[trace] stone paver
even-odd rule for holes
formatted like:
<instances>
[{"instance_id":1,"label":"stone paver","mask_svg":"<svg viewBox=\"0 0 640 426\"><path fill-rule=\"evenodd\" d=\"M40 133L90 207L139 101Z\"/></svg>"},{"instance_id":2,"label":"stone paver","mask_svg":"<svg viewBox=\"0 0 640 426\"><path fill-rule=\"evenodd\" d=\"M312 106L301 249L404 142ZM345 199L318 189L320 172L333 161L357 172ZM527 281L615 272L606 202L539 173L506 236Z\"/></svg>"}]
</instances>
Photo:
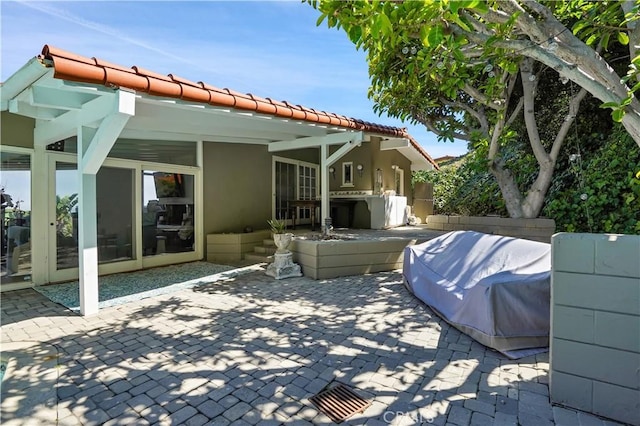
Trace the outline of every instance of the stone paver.
<instances>
[{"instance_id":1,"label":"stone paver","mask_svg":"<svg viewBox=\"0 0 640 426\"><path fill-rule=\"evenodd\" d=\"M373 404L344 423L354 425L415 424L455 425L606 424L601 418L549 404L547 353L514 361L484 347L448 325L405 290L399 271L315 281L302 277L276 281L259 270L218 283L107 308L88 318L78 316L31 290L2 293L1 337L3 354L20 359L2 387L1 424L16 425L47 422L68 425L91 424L223 425L332 424L308 399L335 380L349 385ZM35 404L23 404L22 391L33 392ZM34 360L28 365L23 362L25 355Z\"/></svg>"}]
</instances>

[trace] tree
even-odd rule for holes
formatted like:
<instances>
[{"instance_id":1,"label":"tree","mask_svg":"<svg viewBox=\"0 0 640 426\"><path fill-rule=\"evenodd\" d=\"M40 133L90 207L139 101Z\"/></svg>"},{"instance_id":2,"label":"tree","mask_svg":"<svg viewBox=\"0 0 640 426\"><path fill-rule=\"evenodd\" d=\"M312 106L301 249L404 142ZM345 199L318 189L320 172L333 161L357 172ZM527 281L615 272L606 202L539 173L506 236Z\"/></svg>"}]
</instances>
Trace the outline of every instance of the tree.
<instances>
[{"instance_id":1,"label":"tree","mask_svg":"<svg viewBox=\"0 0 640 426\"><path fill-rule=\"evenodd\" d=\"M606 49L615 43L628 44L630 39L637 40L640 30L636 25L638 6L631 2L548 2L504 0L498 1L461 0L448 2L312 2L322 13L318 23L327 18L329 26L343 28L357 47L367 51L372 83L370 94L374 101L376 111L424 125L443 139L456 138L471 141L476 147L485 144L487 163L499 185L511 217L536 217L540 212L562 144L575 118L582 99L589 92L613 109L614 118L621 121L631 136L640 146L640 103L632 96L640 84L630 87L625 83L637 79L640 59L635 56L624 79L609 64L610 54ZM541 77L551 78L549 73L558 73L561 79L575 82L581 88L566 98L558 113L566 118L556 129L554 141L541 140L535 109L538 82ZM539 167L539 174L524 195L501 155L501 147L523 136L508 128L521 114L526 124L526 133ZM575 33L587 39L584 43L568 29L572 22ZM620 54L612 58L620 61ZM612 34L617 36L610 44Z\"/></svg>"},{"instance_id":2,"label":"tree","mask_svg":"<svg viewBox=\"0 0 640 426\"><path fill-rule=\"evenodd\" d=\"M59 235L66 237L72 236L72 213L74 208L76 208L78 201L77 194L75 193L70 195L66 195L61 198L58 194L56 197L56 230Z\"/></svg>"}]
</instances>

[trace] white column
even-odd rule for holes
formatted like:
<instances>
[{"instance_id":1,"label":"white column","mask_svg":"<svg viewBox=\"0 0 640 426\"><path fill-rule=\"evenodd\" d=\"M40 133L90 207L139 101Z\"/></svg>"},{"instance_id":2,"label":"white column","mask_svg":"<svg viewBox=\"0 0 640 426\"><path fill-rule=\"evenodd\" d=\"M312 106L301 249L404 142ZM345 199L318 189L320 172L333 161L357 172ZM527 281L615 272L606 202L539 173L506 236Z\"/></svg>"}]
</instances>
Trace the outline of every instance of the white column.
<instances>
[{"instance_id":1,"label":"white column","mask_svg":"<svg viewBox=\"0 0 640 426\"><path fill-rule=\"evenodd\" d=\"M320 147L321 173L321 230L325 225L325 219L330 216L330 201L329 192L330 188L329 181L329 172L328 170L329 166L327 163L328 152L328 148L326 144L322 144Z\"/></svg>"},{"instance_id":2,"label":"white column","mask_svg":"<svg viewBox=\"0 0 640 426\"><path fill-rule=\"evenodd\" d=\"M80 309L82 315L90 315L98 312L98 265L97 232L96 181L96 175L82 173L83 157L95 133L93 129L80 126L78 131L78 232Z\"/></svg>"}]
</instances>

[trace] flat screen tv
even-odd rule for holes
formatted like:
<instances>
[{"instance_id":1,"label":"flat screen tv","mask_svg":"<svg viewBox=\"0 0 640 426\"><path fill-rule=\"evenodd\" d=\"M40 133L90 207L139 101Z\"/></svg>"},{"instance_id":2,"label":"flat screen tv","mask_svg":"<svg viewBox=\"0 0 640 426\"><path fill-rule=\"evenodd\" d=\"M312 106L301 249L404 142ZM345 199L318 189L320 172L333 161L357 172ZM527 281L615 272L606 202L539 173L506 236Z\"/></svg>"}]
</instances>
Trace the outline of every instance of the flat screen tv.
<instances>
[{"instance_id":1,"label":"flat screen tv","mask_svg":"<svg viewBox=\"0 0 640 426\"><path fill-rule=\"evenodd\" d=\"M157 198L173 198L184 197L184 179L183 174L159 172L153 172L156 194Z\"/></svg>"}]
</instances>

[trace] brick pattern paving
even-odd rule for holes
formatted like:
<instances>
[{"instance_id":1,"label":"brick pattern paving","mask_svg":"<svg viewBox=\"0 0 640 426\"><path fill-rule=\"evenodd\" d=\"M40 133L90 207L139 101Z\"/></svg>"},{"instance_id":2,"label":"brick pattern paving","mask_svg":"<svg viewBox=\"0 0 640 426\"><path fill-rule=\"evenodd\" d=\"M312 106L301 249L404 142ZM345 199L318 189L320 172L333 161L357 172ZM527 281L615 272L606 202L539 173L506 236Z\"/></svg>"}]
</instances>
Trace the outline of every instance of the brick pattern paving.
<instances>
[{"instance_id":1,"label":"brick pattern paving","mask_svg":"<svg viewBox=\"0 0 640 426\"><path fill-rule=\"evenodd\" d=\"M2 294L2 342L34 341L43 348L58 348L58 375L39 375L33 386L57 389L57 420L60 425L100 424L111 425L207 425L330 424L331 420L318 411L307 399L335 380L349 385L362 396L373 401L370 408L345 422L352 425L413 424L483 425L610 424L590 415L549 405L547 382L548 353L514 361L482 346L445 323L407 292L398 272L315 281L303 277L278 281L257 272L218 283L101 310L95 317L80 317L29 289ZM37 403L27 417L14 418L5 409L2 414L2 425L25 424L39 416Z\"/></svg>"}]
</instances>

